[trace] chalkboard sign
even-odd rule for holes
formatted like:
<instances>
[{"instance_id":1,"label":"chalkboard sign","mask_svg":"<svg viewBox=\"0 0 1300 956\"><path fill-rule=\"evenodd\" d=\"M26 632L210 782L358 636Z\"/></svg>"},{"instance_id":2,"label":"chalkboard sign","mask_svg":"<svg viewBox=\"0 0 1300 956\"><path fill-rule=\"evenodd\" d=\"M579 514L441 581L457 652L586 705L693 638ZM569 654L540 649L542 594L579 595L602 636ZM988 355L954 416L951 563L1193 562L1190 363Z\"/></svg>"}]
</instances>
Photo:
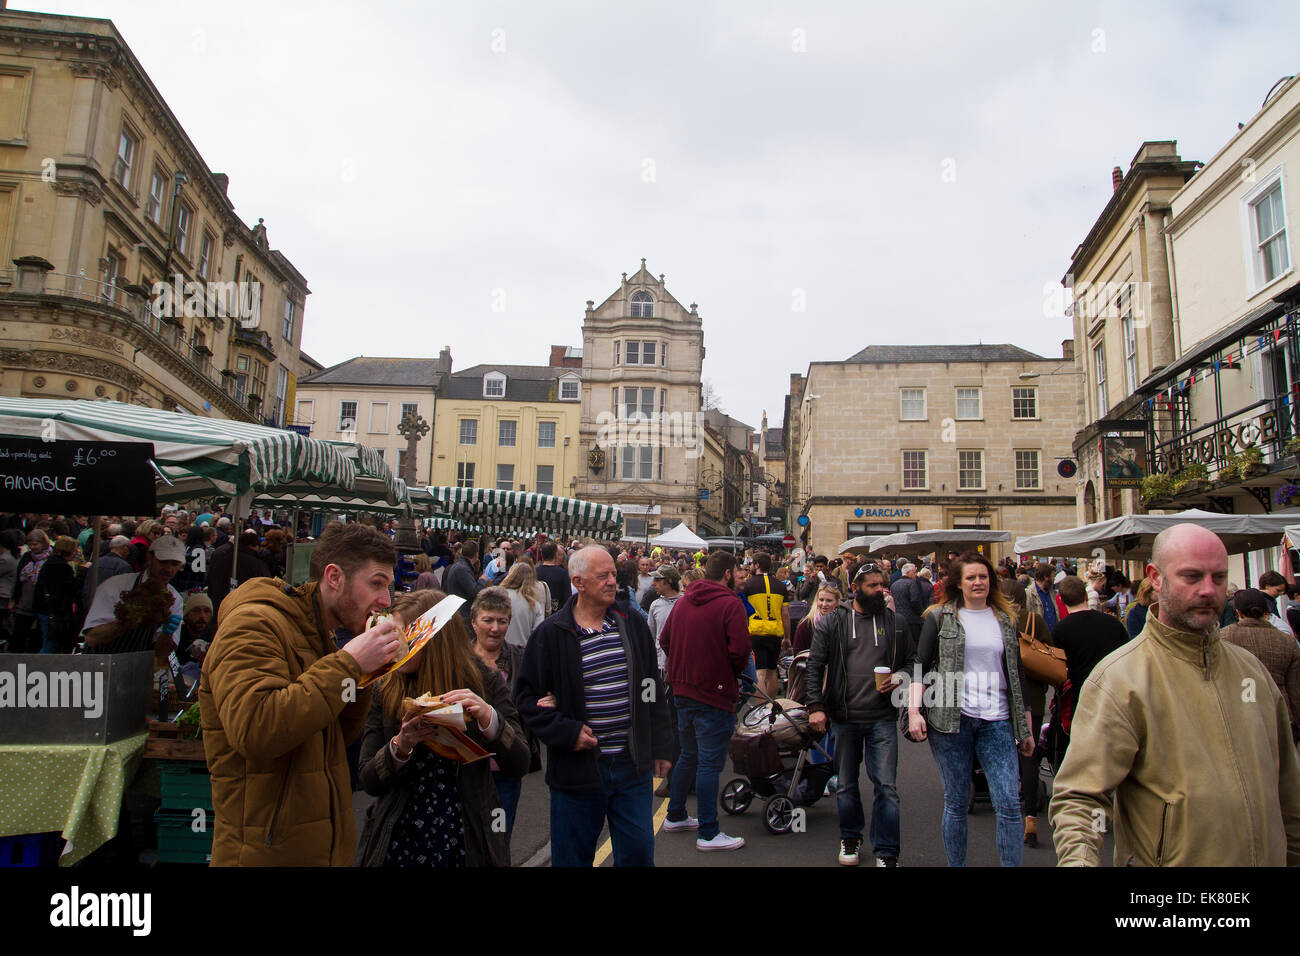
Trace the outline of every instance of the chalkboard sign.
<instances>
[{"instance_id":1,"label":"chalkboard sign","mask_svg":"<svg viewBox=\"0 0 1300 956\"><path fill-rule=\"evenodd\" d=\"M153 443L144 442L48 441L0 436L0 511L83 515L156 514L155 475L149 463L154 453Z\"/></svg>"}]
</instances>

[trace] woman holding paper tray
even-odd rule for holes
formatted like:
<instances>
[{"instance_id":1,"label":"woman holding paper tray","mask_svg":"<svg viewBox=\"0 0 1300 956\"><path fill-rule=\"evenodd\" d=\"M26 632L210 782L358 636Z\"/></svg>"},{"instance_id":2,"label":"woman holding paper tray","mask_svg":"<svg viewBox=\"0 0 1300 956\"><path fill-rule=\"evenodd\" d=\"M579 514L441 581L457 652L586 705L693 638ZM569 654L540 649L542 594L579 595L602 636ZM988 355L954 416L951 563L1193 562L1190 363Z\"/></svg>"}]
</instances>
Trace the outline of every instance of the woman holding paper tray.
<instances>
[{"instance_id":1,"label":"woman holding paper tray","mask_svg":"<svg viewBox=\"0 0 1300 956\"><path fill-rule=\"evenodd\" d=\"M444 704L461 705L469 721L463 735L494 758L502 773L516 779L527 772L531 754L505 679L475 657L463 618L457 613L429 640L410 661L378 683L362 744L360 775L364 790L380 799L370 808L356 855L359 866L417 867L510 866L505 814L494 784L488 758L462 762L440 755L428 746L444 728L421 713L404 720L405 700L427 694L440 695ZM425 590L399 595L393 604L393 614L403 626L408 626L445 597L441 591Z\"/></svg>"}]
</instances>

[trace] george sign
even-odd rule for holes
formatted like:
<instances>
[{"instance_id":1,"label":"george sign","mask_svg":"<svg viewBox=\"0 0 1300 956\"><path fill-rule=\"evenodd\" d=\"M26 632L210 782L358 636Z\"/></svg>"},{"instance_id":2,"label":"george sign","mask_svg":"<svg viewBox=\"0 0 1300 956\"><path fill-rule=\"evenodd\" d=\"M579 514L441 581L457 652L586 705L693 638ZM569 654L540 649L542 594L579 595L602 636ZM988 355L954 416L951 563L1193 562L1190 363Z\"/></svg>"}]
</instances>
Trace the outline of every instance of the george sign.
<instances>
[{"instance_id":1,"label":"george sign","mask_svg":"<svg viewBox=\"0 0 1300 956\"><path fill-rule=\"evenodd\" d=\"M144 442L47 441L0 436L0 499L8 511L83 515L151 514L156 512L156 492L154 471L150 464L154 451L153 443Z\"/></svg>"},{"instance_id":2,"label":"george sign","mask_svg":"<svg viewBox=\"0 0 1300 956\"><path fill-rule=\"evenodd\" d=\"M1220 461L1225 461L1253 446L1261 446L1279 439L1279 423L1277 415L1270 410L1253 418L1245 419L1230 425L1225 425L1202 437L1185 437L1165 444L1157 449L1155 456L1155 472L1160 473L1175 473L1196 462L1212 468Z\"/></svg>"},{"instance_id":3,"label":"george sign","mask_svg":"<svg viewBox=\"0 0 1300 956\"><path fill-rule=\"evenodd\" d=\"M787 533L782 540L782 544L785 549L793 549L797 544L796 540L792 534Z\"/></svg>"}]
</instances>

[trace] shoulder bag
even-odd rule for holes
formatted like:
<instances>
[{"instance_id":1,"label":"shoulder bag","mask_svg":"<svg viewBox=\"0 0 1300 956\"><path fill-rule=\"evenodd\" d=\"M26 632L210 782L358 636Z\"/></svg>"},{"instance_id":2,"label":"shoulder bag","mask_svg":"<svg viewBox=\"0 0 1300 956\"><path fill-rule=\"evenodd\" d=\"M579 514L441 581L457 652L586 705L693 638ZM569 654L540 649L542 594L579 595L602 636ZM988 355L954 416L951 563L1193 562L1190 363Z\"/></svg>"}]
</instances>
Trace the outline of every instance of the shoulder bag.
<instances>
[{"instance_id":1,"label":"shoulder bag","mask_svg":"<svg viewBox=\"0 0 1300 956\"><path fill-rule=\"evenodd\" d=\"M1046 645L1035 637L1035 616L1028 614L1029 632L1019 632L1019 643L1021 663L1027 677L1059 689L1065 682L1067 676L1066 655L1062 649Z\"/></svg>"}]
</instances>

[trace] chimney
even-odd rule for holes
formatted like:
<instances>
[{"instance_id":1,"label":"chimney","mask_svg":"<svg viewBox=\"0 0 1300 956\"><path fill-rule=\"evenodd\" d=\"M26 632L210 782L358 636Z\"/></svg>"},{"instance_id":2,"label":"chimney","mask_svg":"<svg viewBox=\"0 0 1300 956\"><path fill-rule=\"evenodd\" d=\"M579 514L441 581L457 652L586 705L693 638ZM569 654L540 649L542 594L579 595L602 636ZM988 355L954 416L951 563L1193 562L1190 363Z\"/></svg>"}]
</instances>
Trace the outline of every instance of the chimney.
<instances>
[{"instance_id":1,"label":"chimney","mask_svg":"<svg viewBox=\"0 0 1300 956\"><path fill-rule=\"evenodd\" d=\"M1063 361L1073 362L1075 357L1075 344L1073 339L1067 339L1062 341L1062 355Z\"/></svg>"},{"instance_id":2,"label":"chimney","mask_svg":"<svg viewBox=\"0 0 1300 956\"><path fill-rule=\"evenodd\" d=\"M229 175L222 173L213 173L213 178L223 195L228 195Z\"/></svg>"},{"instance_id":3,"label":"chimney","mask_svg":"<svg viewBox=\"0 0 1300 956\"><path fill-rule=\"evenodd\" d=\"M451 351L449 346L444 346L441 350L437 362L437 372L445 378L450 376L452 369L452 360Z\"/></svg>"},{"instance_id":4,"label":"chimney","mask_svg":"<svg viewBox=\"0 0 1300 956\"><path fill-rule=\"evenodd\" d=\"M564 367L565 361L566 346L562 345L551 345L550 350L549 367Z\"/></svg>"},{"instance_id":5,"label":"chimney","mask_svg":"<svg viewBox=\"0 0 1300 956\"><path fill-rule=\"evenodd\" d=\"M1123 174L1121 168L1118 166L1114 166L1112 172L1112 176L1113 192L1118 192L1121 186L1123 179Z\"/></svg>"}]
</instances>

